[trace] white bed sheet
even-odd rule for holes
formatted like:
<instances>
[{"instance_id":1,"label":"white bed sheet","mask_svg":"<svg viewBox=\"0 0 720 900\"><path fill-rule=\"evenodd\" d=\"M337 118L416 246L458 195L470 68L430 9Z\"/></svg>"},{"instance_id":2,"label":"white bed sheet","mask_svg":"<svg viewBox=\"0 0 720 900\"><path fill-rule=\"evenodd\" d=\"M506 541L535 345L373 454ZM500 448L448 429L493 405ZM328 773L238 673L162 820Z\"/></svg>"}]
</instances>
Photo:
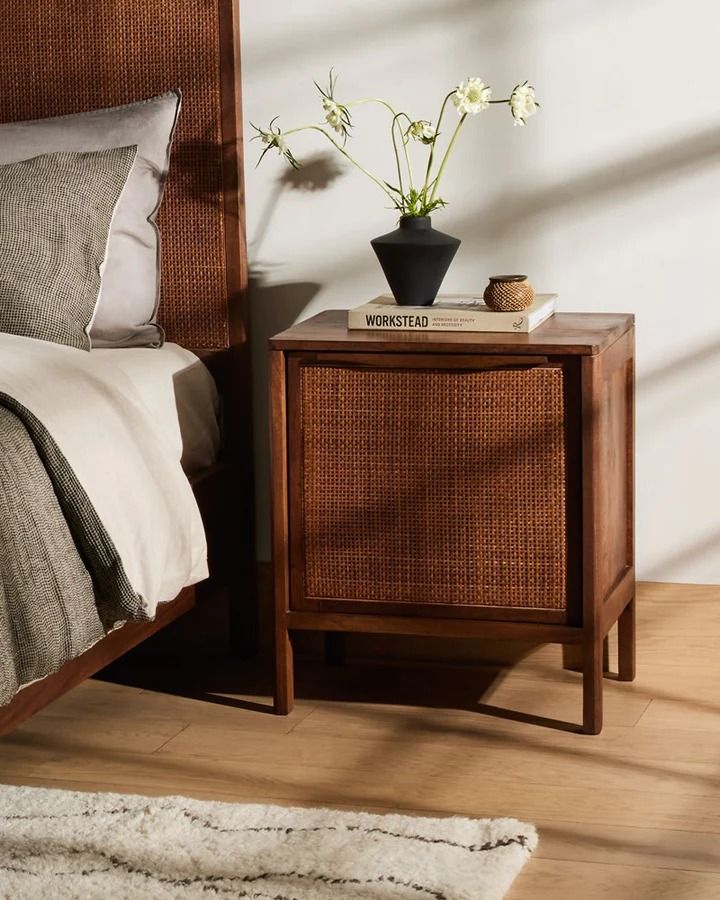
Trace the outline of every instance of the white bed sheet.
<instances>
[{"instance_id":1,"label":"white bed sheet","mask_svg":"<svg viewBox=\"0 0 720 900\"><path fill-rule=\"evenodd\" d=\"M214 464L218 457L221 439L219 399L215 383L207 368L195 354L173 343L166 343L160 348L94 349L90 355L118 367L131 383L186 473L190 475Z\"/></svg>"},{"instance_id":2,"label":"white bed sheet","mask_svg":"<svg viewBox=\"0 0 720 900\"><path fill-rule=\"evenodd\" d=\"M175 598L182 588L208 578L207 547L201 516L191 486L180 464L181 449L175 448L129 377L119 368L120 362L58 344L0 333L0 391L18 402L42 423L87 495L116 550L129 581L140 600L140 611L149 618L153 618L158 604ZM120 354L128 351L106 351Z\"/></svg>"}]
</instances>

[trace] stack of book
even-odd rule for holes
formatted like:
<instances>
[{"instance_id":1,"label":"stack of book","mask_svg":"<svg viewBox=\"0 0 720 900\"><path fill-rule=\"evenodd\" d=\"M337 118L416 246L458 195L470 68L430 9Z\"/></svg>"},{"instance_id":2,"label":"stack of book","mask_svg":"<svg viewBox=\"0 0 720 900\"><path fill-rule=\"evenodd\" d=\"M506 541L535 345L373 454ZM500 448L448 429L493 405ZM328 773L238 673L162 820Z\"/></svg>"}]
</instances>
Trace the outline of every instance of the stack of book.
<instances>
[{"instance_id":1,"label":"stack of book","mask_svg":"<svg viewBox=\"0 0 720 900\"><path fill-rule=\"evenodd\" d=\"M397 305L392 295L383 295L348 312L348 328L352 330L439 331L497 332L529 333L553 315L557 294L536 294L533 304L526 309L518 312L498 312L490 310L484 303L480 295L466 294L445 294L438 297L431 307L410 307Z\"/></svg>"}]
</instances>

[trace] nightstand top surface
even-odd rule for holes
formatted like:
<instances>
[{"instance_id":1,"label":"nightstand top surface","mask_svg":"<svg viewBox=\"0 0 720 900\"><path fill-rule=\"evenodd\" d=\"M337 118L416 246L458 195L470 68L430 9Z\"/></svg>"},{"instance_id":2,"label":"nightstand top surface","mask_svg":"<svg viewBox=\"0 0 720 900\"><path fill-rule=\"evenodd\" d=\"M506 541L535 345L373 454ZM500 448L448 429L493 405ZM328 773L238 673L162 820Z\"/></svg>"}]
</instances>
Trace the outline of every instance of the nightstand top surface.
<instances>
[{"instance_id":1,"label":"nightstand top surface","mask_svg":"<svg viewBox=\"0 0 720 900\"><path fill-rule=\"evenodd\" d=\"M630 314L598 313L557 313L529 334L477 332L368 331L347 329L347 310L326 310L270 338L271 349L290 351L369 351L473 353L498 352L555 354L560 355L593 355L601 352L634 326L634 316Z\"/></svg>"}]
</instances>

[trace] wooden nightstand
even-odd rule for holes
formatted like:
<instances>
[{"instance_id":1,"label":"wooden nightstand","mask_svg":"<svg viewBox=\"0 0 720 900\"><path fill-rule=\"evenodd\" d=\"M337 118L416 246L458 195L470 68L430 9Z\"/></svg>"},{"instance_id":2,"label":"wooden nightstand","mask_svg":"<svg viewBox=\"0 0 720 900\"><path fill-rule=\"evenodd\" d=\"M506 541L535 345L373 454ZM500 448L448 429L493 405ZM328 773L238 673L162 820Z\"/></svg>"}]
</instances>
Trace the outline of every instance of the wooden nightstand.
<instances>
[{"instance_id":1,"label":"wooden nightstand","mask_svg":"<svg viewBox=\"0 0 720 900\"><path fill-rule=\"evenodd\" d=\"M379 332L347 331L345 311L328 311L271 338L273 530L276 626L276 713L289 713L293 702L292 629L518 639L578 646L583 658L583 731L595 734L602 729L603 648L609 629L618 621L620 681L634 679L633 443L634 357L633 316L617 314L558 314L530 334Z\"/></svg>"}]
</instances>

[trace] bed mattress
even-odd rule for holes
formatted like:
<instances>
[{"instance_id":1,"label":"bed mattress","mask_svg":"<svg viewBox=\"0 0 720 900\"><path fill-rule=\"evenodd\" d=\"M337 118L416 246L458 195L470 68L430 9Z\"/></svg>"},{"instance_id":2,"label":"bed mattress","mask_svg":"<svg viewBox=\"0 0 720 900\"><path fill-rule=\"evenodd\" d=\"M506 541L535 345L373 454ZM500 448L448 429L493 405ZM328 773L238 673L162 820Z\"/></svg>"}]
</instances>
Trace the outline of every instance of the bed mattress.
<instances>
[{"instance_id":1,"label":"bed mattress","mask_svg":"<svg viewBox=\"0 0 720 900\"><path fill-rule=\"evenodd\" d=\"M219 400L215 383L207 368L195 354L173 343L166 343L160 348L95 349L91 351L91 356L97 356L117 367L132 384L139 398L150 414L187 474L192 475L214 464L218 457L221 437Z\"/></svg>"}]
</instances>

